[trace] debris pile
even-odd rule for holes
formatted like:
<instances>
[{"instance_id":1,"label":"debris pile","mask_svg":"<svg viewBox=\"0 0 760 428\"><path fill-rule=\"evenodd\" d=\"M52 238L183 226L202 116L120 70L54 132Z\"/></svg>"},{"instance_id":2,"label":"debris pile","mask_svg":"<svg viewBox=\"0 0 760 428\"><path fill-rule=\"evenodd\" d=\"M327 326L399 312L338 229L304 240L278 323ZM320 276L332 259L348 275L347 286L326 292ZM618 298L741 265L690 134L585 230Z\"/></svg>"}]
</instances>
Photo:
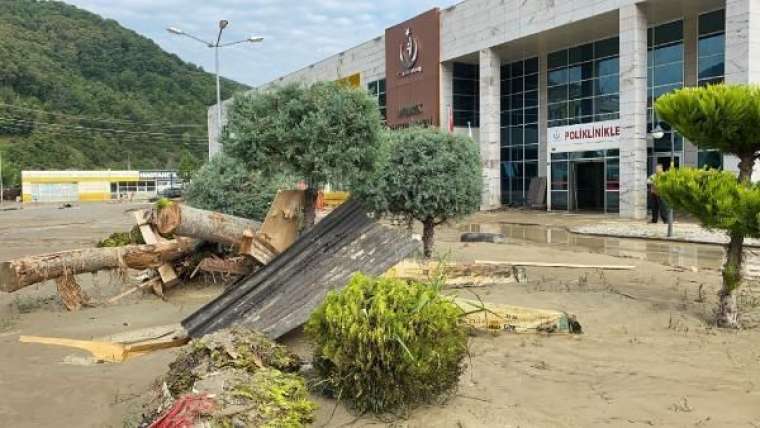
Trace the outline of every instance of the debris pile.
<instances>
[{"instance_id":1,"label":"debris pile","mask_svg":"<svg viewBox=\"0 0 760 428\"><path fill-rule=\"evenodd\" d=\"M117 270L125 277L128 270L139 271L137 277L140 283L107 301L112 304L140 290L151 290L160 297L164 297L164 290L176 286L182 279L190 279L201 273L209 275L215 282L219 278L226 282L231 282L250 273L271 261L295 241L300 223L299 214L303 205L303 191L284 191L278 193L263 224L257 221L193 208L170 201L160 200L155 209L134 211L136 225L130 232L114 234L99 242L96 247L52 253L0 262L0 291L13 292L33 284L49 280L55 280L59 294L67 309L74 311L94 304L75 280L76 274L106 270Z\"/></svg>"},{"instance_id":2,"label":"debris pile","mask_svg":"<svg viewBox=\"0 0 760 428\"><path fill-rule=\"evenodd\" d=\"M303 426L310 422L316 405L310 401L304 379L296 373L301 365L299 358L284 347L271 341L259 332L243 328L234 328L222 330L195 341L170 364L170 369L156 390L144 413L144 421L154 427L174 426L179 421L188 424L183 426L298 426Z\"/></svg>"}]
</instances>

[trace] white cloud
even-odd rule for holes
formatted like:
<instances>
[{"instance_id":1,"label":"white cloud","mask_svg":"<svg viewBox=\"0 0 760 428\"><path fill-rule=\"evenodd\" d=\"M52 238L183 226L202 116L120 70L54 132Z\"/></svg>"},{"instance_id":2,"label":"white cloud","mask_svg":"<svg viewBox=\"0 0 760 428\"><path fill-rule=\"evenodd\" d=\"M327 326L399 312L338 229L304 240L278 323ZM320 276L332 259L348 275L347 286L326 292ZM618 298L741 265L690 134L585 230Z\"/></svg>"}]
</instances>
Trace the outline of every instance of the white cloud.
<instances>
[{"instance_id":1,"label":"white cloud","mask_svg":"<svg viewBox=\"0 0 760 428\"><path fill-rule=\"evenodd\" d=\"M187 61L201 66L206 70L213 71L213 56L210 49L189 39L172 35L164 30L169 26L179 27L206 40L215 39L218 20L223 18L231 21L222 38L229 41L244 39L250 35L263 35L266 41L255 45L242 44L224 50L222 54L222 75L252 85L264 83L382 34L385 28L437 6L445 8L458 0L387 0L383 1L349 0L219 0L212 2L205 0L64 0L76 6L118 21L122 25L152 39L167 51L174 53Z\"/></svg>"}]
</instances>

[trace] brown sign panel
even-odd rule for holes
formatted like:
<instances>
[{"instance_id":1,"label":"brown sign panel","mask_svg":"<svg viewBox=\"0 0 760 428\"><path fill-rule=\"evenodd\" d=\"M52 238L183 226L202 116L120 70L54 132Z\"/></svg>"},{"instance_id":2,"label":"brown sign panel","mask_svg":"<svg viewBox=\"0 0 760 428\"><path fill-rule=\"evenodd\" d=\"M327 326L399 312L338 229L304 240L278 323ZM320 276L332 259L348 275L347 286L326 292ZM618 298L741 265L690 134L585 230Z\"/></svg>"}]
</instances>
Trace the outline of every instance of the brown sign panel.
<instances>
[{"instance_id":1,"label":"brown sign panel","mask_svg":"<svg viewBox=\"0 0 760 428\"><path fill-rule=\"evenodd\" d=\"M385 33L386 51L386 90L387 122L390 127L399 127L420 123L439 126L440 26L439 9L435 8L416 17L387 29Z\"/></svg>"}]
</instances>

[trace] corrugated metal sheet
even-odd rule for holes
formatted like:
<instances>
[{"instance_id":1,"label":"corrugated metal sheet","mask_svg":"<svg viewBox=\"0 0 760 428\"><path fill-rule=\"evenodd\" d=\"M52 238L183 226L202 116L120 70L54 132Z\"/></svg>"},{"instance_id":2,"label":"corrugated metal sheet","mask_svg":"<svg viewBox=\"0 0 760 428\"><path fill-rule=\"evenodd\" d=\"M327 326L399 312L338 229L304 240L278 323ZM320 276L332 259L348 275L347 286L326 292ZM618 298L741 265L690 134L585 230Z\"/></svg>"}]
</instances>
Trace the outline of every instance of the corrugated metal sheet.
<instances>
[{"instance_id":1,"label":"corrugated metal sheet","mask_svg":"<svg viewBox=\"0 0 760 428\"><path fill-rule=\"evenodd\" d=\"M372 275L379 275L409 255L420 244L401 232L381 225L369 217L358 202L350 200L335 210L265 267L240 281L220 296L185 319L182 324L190 336L198 337L235 324L242 324L259 330L273 338L277 338L306 322L310 314L322 301L329 290L343 287L353 274L360 271Z\"/></svg>"}]
</instances>

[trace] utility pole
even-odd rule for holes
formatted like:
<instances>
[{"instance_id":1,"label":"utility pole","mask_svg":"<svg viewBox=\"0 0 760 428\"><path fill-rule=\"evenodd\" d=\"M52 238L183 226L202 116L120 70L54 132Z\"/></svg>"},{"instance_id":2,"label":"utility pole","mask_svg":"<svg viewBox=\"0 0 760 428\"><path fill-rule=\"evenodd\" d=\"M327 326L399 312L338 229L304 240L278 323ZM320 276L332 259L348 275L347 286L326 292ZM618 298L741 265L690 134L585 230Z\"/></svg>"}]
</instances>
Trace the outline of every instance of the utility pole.
<instances>
[{"instance_id":1,"label":"utility pole","mask_svg":"<svg viewBox=\"0 0 760 428\"><path fill-rule=\"evenodd\" d=\"M225 47L242 43L258 43L264 40L262 36L251 36L245 39L226 43L221 43L222 32L229 24L229 20L221 19L218 24L218 32L217 39L215 43L207 41L203 39L188 33L176 27L171 27L167 28L168 32L175 35L184 36L192 39L214 49L216 89L216 114L217 118L216 137L217 144L220 144L222 132L222 117L223 117L221 97L220 66L219 48Z\"/></svg>"}]
</instances>

